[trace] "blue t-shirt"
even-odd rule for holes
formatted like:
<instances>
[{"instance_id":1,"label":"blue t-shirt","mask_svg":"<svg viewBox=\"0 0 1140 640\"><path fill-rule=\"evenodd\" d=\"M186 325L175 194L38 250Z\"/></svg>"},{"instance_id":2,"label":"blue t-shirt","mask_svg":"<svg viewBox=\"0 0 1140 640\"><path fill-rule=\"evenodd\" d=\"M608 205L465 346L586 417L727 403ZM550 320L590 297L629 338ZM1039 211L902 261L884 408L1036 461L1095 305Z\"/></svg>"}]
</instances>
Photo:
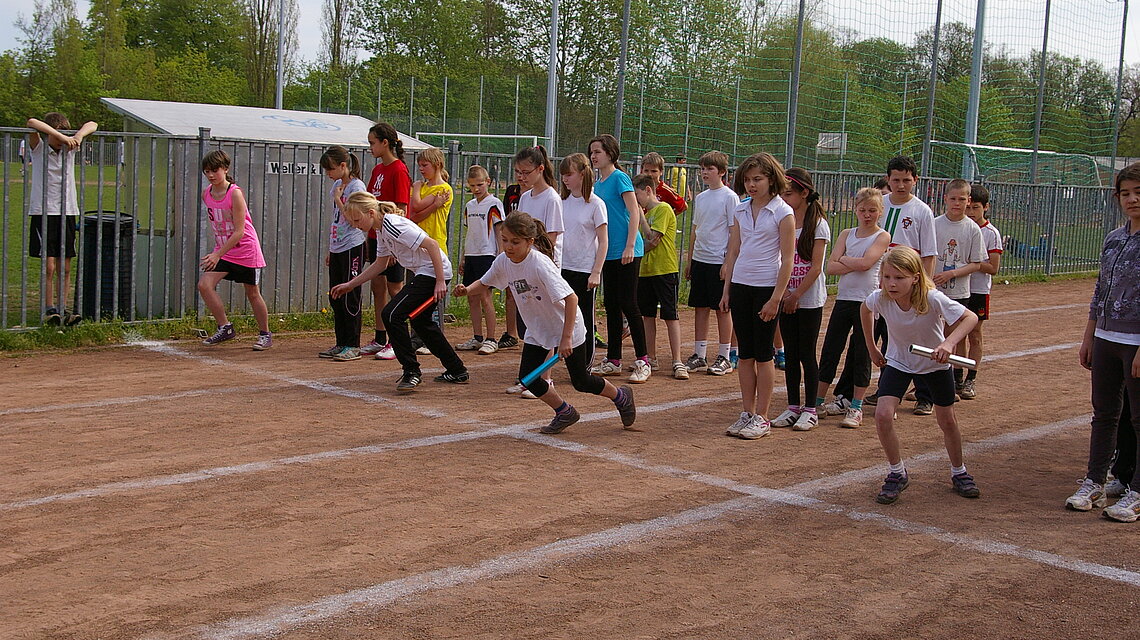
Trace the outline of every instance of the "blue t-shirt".
<instances>
[{"instance_id":1,"label":"blue t-shirt","mask_svg":"<svg viewBox=\"0 0 1140 640\"><path fill-rule=\"evenodd\" d=\"M602 198L606 205L608 216L608 242L606 260L620 260L626 245L630 219L628 210L622 197L624 193L634 191L630 177L622 171L615 169L605 180L596 182L593 187L593 193ZM634 257L642 257L644 253L644 247L642 238L639 231L636 236L634 251Z\"/></svg>"}]
</instances>

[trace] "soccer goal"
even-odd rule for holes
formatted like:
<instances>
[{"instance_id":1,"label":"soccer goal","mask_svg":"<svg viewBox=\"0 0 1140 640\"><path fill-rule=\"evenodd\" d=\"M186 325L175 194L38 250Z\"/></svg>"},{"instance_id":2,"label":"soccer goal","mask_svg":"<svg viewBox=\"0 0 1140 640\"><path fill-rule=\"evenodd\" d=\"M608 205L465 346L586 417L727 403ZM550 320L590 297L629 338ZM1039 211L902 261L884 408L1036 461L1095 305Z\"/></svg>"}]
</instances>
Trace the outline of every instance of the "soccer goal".
<instances>
[{"instance_id":1,"label":"soccer goal","mask_svg":"<svg viewBox=\"0 0 1140 640\"><path fill-rule=\"evenodd\" d=\"M1095 157L1085 154L1037 151L1035 160L1033 149L959 143L931 140L932 156L930 166L931 175L939 177L958 177L972 169L974 179L983 176L989 182L1032 183L1033 164L1036 162L1036 183L1050 183L1057 181L1065 185L1088 186L1103 186L1102 170Z\"/></svg>"},{"instance_id":2,"label":"soccer goal","mask_svg":"<svg viewBox=\"0 0 1140 640\"><path fill-rule=\"evenodd\" d=\"M542 136L519 134L487 134L443 132L426 132L416 131L415 137L424 142L445 148L449 140L459 140L463 147L463 151L470 152L513 154L520 148L537 146L542 141L547 140Z\"/></svg>"}]
</instances>

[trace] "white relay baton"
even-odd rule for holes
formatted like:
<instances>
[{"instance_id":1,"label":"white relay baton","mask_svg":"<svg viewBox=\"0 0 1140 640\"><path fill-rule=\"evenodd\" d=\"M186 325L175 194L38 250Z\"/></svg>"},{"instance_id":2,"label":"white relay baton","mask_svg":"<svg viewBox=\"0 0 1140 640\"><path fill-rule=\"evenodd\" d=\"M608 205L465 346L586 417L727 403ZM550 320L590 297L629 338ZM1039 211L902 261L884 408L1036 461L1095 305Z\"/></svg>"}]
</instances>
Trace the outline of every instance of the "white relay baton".
<instances>
[{"instance_id":1,"label":"white relay baton","mask_svg":"<svg viewBox=\"0 0 1140 640\"><path fill-rule=\"evenodd\" d=\"M977 363L975 360L955 355L950 355L948 360L951 364L968 369L977 370ZM912 344L909 348L910 353L920 354L931 358L935 350L918 345Z\"/></svg>"}]
</instances>

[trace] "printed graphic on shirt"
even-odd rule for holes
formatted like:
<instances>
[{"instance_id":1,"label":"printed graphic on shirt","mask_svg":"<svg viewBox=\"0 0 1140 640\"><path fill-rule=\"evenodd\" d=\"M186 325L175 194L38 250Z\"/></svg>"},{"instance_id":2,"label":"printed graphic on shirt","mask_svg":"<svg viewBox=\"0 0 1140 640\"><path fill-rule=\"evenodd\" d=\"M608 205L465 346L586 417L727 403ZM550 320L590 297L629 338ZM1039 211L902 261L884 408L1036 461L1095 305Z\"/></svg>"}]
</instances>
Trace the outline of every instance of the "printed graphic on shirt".
<instances>
[{"instance_id":1,"label":"printed graphic on shirt","mask_svg":"<svg viewBox=\"0 0 1140 640\"><path fill-rule=\"evenodd\" d=\"M810 270L812 265L810 261L804 261L797 250L793 254L793 264L791 276L787 286L788 290L797 290Z\"/></svg>"},{"instance_id":2,"label":"printed graphic on shirt","mask_svg":"<svg viewBox=\"0 0 1140 640\"><path fill-rule=\"evenodd\" d=\"M943 271L951 271L964 262L961 258L957 241L955 238L951 238L943 249L939 258L943 265ZM948 290L953 290L957 279L955 276L945 283L944 288Z\"/></svg>"},{"instance_id":3,"label":"printed graphic on shirt","mask_svg":"<svg viewBox=\"0 0 1140 640\"><path fill-rule=\"evenodd\" d=\"M527 300L541 301L542 297L538 292L537 288L531 286L526 279L510 281L509 285L516 296L520 296Z\"/></svg>"}]
</instances>

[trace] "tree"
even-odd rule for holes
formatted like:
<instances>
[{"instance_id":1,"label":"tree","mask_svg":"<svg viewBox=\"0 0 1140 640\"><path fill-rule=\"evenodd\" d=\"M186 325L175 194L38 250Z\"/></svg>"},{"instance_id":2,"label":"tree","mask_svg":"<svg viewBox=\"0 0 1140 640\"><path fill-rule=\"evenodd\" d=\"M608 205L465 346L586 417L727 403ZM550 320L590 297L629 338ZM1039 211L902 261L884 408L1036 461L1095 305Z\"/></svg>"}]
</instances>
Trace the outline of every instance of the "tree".
<instances>
[{"instance_id":1,"label":"tree","mask_svg":"<svg viewBox=\"0 0 1140 640\"><path fill-rule=\"evenodd\" d=\"M283 64L286 69L290 68L297 44L297 32L298 10L296 0L286 0L284 17L279 15L281 4L280 0L244 0L245 22L244 46L245 50L245 74L251 101L258 106L270 106L274 104L277 72L277 53L280 25L284 25L285 39Z\"/></svg>"},{"instance_id":2,"label":"tree","mask_svg":"<svg viewBox=\"0 0 1140 640\"><path fill-rule=\"evenodd\" d=\"M349 11L353 4L347 0L324 0L322 15L322 32L324 49L321 55L322 59L334 73L343 73L345 69L353 67L355 63L355 52L357 45L357 24L352 18ZM434 5L435 11L439 11L439 5Z\"/></svg>"}]
</instances>

